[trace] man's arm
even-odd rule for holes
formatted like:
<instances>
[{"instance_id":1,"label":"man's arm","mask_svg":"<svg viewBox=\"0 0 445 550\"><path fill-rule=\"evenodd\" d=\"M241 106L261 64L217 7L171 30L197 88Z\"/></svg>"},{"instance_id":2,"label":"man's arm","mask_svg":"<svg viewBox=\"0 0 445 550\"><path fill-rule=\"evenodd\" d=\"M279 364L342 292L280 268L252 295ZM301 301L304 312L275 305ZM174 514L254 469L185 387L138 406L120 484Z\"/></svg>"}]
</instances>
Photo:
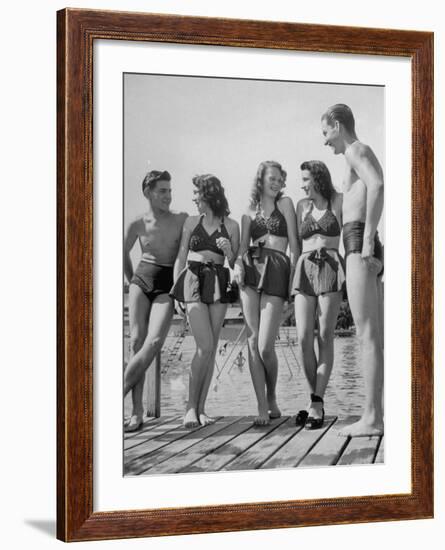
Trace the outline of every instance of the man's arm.
<instances>
[{"instance_id":1,"label":"man's arm","mask_svg":"<svg viewBox=\"0 0 445 550\"><path fill-rule=\"evenodd\" d=\"M138 232L137 230L139 222L139 219L134 221L127 226L126 231L124 237L124 255L123 259L124 269L124 273L127 279L129 284L133 276L133 268L130 256L130 252L134 245L138 236Z\"/></svg>"},{"instance_id":2,"label":"man's arm","mask_svg":"<svg viewBox=\"0 0 445 550\"><path fill-rule=\"evenodd\" d=\"M178 254L174 266L174 281L176 282L180 272L184 269L187 258L188 252L188 248L192 230L191 228L193 221L193 217L188 217L185 221L183 226L182 233L181 242L179 248Z\"/></svg>"},{"instance_id":3,"label":"man's arm","mask_svg":"<svg viewBox=\"0 0 445 550\"><path fill-rule=\"evenodd\" d=\"M382 168L372 150L366 145L360 144L360 146L351 150L348 160L357 175L366 186L366 216L364 234L364 239L362 255L365 257L372 256L373 252L374 240L375 233L382 214L384 201L384 185Z\"/></svg>"}]
</instances>

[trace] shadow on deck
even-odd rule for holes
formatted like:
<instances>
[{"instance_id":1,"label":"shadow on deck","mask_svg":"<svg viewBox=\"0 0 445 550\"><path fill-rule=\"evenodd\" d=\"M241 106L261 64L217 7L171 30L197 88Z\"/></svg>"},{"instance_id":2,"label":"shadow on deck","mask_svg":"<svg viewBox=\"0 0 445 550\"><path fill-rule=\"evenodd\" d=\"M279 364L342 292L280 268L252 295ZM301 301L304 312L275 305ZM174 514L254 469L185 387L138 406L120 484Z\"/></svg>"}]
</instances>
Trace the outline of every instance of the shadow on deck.
<instances>
[{"instance_id":1,"label":"shadow on deck","mask_svg":"<svg viewBox=\"0 0 445 550\"><path fill-rule=\"evenodd\" d=\"M272 421L270 425L261 427L253 426L253 417L218 417L215 424L190 430L182 427L182 416L147 419L139 432L125 434L124 447L124 475L130 476L141 475L264 469L382 463L384 451L383 436L353 438L340 436L336 433L342 425L352 423L358 417L353 417L340 421L334 416L327 416L323 428L316 430L307 430L295 426L295 416L285 416Z\"/></svg>"}]
</instances>

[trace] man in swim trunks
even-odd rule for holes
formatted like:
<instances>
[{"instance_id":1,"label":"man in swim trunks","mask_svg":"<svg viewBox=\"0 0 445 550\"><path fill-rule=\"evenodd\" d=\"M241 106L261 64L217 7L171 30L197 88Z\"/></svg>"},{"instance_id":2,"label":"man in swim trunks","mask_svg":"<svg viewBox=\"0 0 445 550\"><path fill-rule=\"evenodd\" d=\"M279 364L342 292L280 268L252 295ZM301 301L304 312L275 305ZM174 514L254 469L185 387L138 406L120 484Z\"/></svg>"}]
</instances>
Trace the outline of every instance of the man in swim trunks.
<instances>
[{"instance_id":1,"label":"man in swim trunks","mask_svg":"<svg viewBox=\"0 0 445 550\"><path fill-rule=\"evenodd\" d=\"M146 371L161 348L169 329L173 313L173 303L168 293L173 285L173 267L178 251L184 222L187 217L187 213L174 213L170 211L171 195L171 177L169 172L152 170L145 177L142 183L142 191L148 202L148 211L130 223L126 230L124 241L124 271L129 284L130 359L124 374L124 396L132 389L133 408L131 419L125 427L125 431L135 431L141 427L143 420L143 411L142 396ZM134 272L129 253L138 239L141 248L142 256L139 264Z\"/></svg>"},{"instance_id":2,"label":"man in swim trunks","mask_svg":"<svg viewBox=\"0 0 445 550\"><path fill-rule=\"evenodd\" d=\"M383 309L380 276L383 270L383 260L381 246L377 236L377 226L382 215L384 196L383 170L378 160L370 147L359 141L355 131L355 123L353 113L347 105L337 104L328 109L321 117L321 124L325 145L330 147L334 154L344 154L346 167L343 184L343 233L346 261L346 280L349 303L362 347L362 364L365 386L365 402L364 411L359 421L344 428L339 434L350 436L365 436L383 433L383 412L382 405L383 383Z\"/></svg>"}]
</instances>

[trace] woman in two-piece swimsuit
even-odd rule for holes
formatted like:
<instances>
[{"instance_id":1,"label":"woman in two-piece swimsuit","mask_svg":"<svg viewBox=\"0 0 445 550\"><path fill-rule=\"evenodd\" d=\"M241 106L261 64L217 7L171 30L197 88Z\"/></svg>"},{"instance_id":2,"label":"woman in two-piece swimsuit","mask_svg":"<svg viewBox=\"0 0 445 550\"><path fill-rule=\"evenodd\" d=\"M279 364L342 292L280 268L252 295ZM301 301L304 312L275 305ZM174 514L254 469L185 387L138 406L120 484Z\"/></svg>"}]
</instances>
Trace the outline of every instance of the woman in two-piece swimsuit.
<instances>
[{"instance_id":1,"label":"woman in two-piece swimsuit","mask_svg":"<svg viewBox=\"0 0 445 550\"><path fill-rule=\"evenodd\" d=\"M253 423L257 425L265 425L270 423L270 419L278 418L281 414L276 397L276 387L278 371L278 364L275 348L275 342L282 317L284 302L289 299L290 285L297 256L296 219L291 199L283 196L282 190L285 185L286 173L278 162L268 161L260 164L251 195L250 209L242 218L242 230L240 250L235 265L235 279L240 287L240 296L247 333L249 367L258 404L258 414ZM285 254L289 245L290 257Z\"/></svg>"},{"instance_id":2,"label":"woman in two-piece swimsuit","mask_svg":"<svg viewBox=\"0 0 445 550\"><path fill-rule=\"evenodd\" d=\"M239 248L239 224L229 217L228 203L221 183L214 175L203 175L193 178L195 201L200 216L190 216L185 222L179 251L174 268L174 285L170 293L177 301L186 304L189 322L196 344L196 351L192 361L189 380L189 395L184 420L184 427L191 428L209 424L215 421L205 413L205 404L214 369L216 351L220 333L228 304L231 300L230 289L230 271L224 264L226 259L232 268Z\"/></svg>"},{"instance_id":3,"label":"woman in two-piece swimsuit","mask_svg":"<svg viewBox=\"0 0 445 550\"><path fill-rule=\"evenodd\" d=\"M332 371L333 361L334 332L345 285L345 275L344 262L338 251L342 221L342 194L335 192L327 166L320 161L307 161L300 166L303 183L302 187L308 197L299 201L296 208L298 238L302 251L295 269L292 292L295 296L295 314L298 342L297 352L309 386L310 400L308 410L302 410L297 413L296 420L297 425L304 425L306 429L316 429L322 427L324 420L324 394ZM318 318L318 358L314 350L316 319Z\"/></svg>"}]
</instances>

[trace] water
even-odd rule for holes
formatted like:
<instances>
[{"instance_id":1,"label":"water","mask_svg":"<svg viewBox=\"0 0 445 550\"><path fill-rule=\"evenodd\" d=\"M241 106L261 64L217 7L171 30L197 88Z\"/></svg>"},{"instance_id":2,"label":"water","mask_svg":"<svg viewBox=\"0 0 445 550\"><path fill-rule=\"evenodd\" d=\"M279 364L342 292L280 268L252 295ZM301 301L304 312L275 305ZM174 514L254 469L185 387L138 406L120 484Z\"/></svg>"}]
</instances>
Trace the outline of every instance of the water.
<instances>
[{"instance_id":1,"label":"water","mask_svg":"<svg viewBox=\"0 0 445 550\"><path fill-rule=\"evenodd\" d=\"M257 413L256 400L247 361L247 350L244 344L233 345L239 332L239 326L224 327L220 346L227 342L225 354L217 354L217 363L208 396L206 408L207 413L214 416L229 415L253 415ZM337 415L340 419L352 415L360 415L364 399L363 381L358 363L359 347L355 336L335 337L334 348L334 365L331 378L325 396L325 406L326 414ZM188 396L188 377L190 363L195 351L194 338L190 335L185 336L178 353L166 364L173 345L177 339L178 327L173 327L165 343L163 353L161 387L161 412L163 416L183 414ZM294 328L281 328L276 347L279 363L277 388L277 401L284 415L294 415L298 410L308 407L309 393L304 375L295 357ZM129 395L125 401L125 415L131 414L131 399ZM245 362L238 366L234 361L241 350Z\"/></svg>"}]
</instances>

